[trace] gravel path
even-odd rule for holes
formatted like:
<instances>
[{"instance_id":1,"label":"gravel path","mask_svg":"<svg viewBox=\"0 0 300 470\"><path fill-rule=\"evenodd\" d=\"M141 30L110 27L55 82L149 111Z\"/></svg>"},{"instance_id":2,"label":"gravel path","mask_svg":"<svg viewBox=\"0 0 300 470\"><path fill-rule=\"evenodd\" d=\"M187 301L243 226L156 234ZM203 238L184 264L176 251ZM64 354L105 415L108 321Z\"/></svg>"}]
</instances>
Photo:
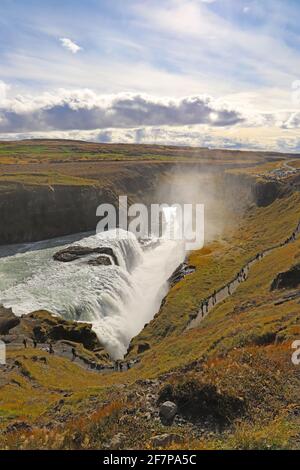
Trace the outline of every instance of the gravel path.
<instances>
[{"instance_id":1,"label":"gravel path","mask_svg":"<svg viewBox=\"0 0 300 470\"><path fill-rule=\"evenodd\" d=\"M198 310L196 318L191 321L187 327L187 330L197 327L201 322L211 311L215 306L233 294L238 288L241 283L247 280L250 270L253 265L261 260L270 253L274 250L282 246L292 243L296 240L300 233L300 221L297 227L290 237L284 242L276 245L263 251L264 252L259 253L245 264L235 278L218 291L214 293L208 298L204 299Z\"/></svg>"}]
</instances>

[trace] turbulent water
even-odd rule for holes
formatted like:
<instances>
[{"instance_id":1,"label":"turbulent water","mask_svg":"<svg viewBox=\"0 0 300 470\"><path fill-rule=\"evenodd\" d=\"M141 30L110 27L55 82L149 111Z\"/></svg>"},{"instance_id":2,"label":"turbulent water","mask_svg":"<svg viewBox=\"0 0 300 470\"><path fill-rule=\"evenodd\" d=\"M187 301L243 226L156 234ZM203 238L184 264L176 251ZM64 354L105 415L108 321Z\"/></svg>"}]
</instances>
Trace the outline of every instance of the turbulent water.
<instances>
[{"instance_id":1,"label":"turbulent water","mask_svg":"<svg viewBox=\"0 0 300 470\"><path fill-rule=\"evenodd\" d=\"M37 243L18 247L18 252L13 255L12 250L0 253L4 257L0 258L0 303L7 307L11 307L16 315L21 315L40 309L45 309L64 318L79 321L91 322L100 341L113 358L120 358L125 354L130 341L157 312L161 302L168 289L167 280L184 258L184 245L177 241L163 240L144 251L134 235L120 231L111 231L100 234L87 236L74 243L93 248L103 246L112 247L120 266L94 266L87 264L87 257L68 263L53 261L53 254L65 246L70 246L70 237L57 242Z\"/></svg>"}]
</instances>

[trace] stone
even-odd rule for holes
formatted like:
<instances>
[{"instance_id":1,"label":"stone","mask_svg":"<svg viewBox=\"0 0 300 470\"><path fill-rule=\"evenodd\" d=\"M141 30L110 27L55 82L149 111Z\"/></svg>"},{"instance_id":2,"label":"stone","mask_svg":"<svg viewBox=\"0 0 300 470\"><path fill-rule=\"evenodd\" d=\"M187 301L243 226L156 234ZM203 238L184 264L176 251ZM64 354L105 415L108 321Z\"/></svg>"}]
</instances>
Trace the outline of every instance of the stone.
<instances>
[{"instance_id":1,"label":"stone","mask_svg":"<svg viewBox=\"0 0 300 470\"><path fill-rule=\"evenodd\" d=\"M127 439L125 434L121 433L117 433L111 440L109 444L109 448L112 449L118 449L124 445Z\"/></svg>"},{"instance_id":2,"label":"stone","mask_svg":"<svg viewBox=\"0 0 300 470\"><path fill-rule=\"evenodd\" d=\"M112 265L112 261L111 260L108 256L103 256L103 255L88 261L88 265L94 266L98 266L102 265L107 266Z\"/></svg>"},{"instance_id":3,"label":"stone","mask_svg":"<svg viewBox=\"0 0 300 470\"><path fill-rule=\"evenodd\" d=\"M23 431L29 431L33 428L26 422L22 421L17 421L8 425L5 430L4 433L9 433Z\"/></svg>"},{"instance_id":4,"label":"stone","mask_svg":"<svg viewBox=\"0 0 300 470\"><path fill-rule=\"evenodd\" d=\"M160 447L166 448L171 446L175 444L181 444L184 442L184 438L180 435L176 434L164 434L160 435L157 435L151 438L150 441L153 447L156 448L162 448Z\"/></svg>"},{"instance_id":5,"label":"stone","mask_svg":"<svg viewBox=\"0 0 300 470\"><path fill-rule=\"evenodd\" d=\"M163 422L170 423L172 423L174 419L177 412L178 408L176 404L170 401L165 401L167 402L162 403L159 409L159 414Z\"/></svg>"}]
</instances>

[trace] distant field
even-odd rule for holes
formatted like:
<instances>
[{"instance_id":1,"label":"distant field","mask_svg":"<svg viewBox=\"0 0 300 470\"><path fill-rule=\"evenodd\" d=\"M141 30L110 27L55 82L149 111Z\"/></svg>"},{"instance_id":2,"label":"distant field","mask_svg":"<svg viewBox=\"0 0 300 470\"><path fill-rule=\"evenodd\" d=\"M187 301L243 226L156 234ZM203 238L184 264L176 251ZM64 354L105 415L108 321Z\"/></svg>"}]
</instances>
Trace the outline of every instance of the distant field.
<instances>
[{"instance_id":1,"label":"distant field","mask_svg":"<svg viewBox=\"0 0 300 470\"><path fill-rule=\"evenodd\" d=\"M188 160L213 162L242 163L251 163L265 161L272 159L281 159L282 155L278 153L256 152L246 152L226 150L212 150L205 148L177 147L152 145L122 144L102 144L72 141L63 141L59 140L47 141L32 141L11 142L0 142L0 163L5 164L20 164L48 162L51 163L59 162L95 160L98 161L104 160L108 161L123 160L160 160L165 161Z\"/></svg>"},{"instance_id":2,"label":"distant field","mask_svg":"<svg viewBox=\"0 0 300 470\"><path fill-rule=\"evenodd\" d=\"M258 172L257 165L264 171L273 169L280 165L282 161L291 156L276 153L256 152L247 152L224 150L212 150L205 148L199 148L145 145L117 144L100 144L75 141L53 140L29 140L16 142L0 142L0 185L4 182L13 182L25 184L50 185L55 184L78 185L95 184L115 181L119 174L125 174L142 164L202 165L206 167L225 169L230 169L237 172L247 168L247 172L254 174Z\"/></svg>"}]
</instances>

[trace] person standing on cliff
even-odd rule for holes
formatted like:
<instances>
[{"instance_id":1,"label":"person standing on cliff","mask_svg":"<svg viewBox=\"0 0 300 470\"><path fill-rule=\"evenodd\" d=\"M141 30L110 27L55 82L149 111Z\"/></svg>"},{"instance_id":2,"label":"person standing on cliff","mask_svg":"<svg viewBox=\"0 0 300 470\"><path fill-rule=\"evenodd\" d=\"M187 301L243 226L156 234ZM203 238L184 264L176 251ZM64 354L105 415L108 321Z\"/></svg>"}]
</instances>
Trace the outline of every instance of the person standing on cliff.
<instances>
[{"instance_id":1,"label":"person standing on cliff","mask_svg":"<svg viewBox=\"0 0 300 470\"><path fill-rule=\"evenodd\" d=\"M27 341L25 337L23 340L23 344L25 349L27 348Z\"/></svg>"},{"instance_id":2,"label":"person standing on cliff","mask_svg":"<svg viewBox=\"0 0 300 470\"><path fill-rule=\"evenodd\" d=\"M73 362L76 358L76 351L74 347L73 346L71 351L72 353L72 360Z\"/></svg>"},{"instance_id":3,"label":"person standing on cliff","mask_svg":"<svg viewBox=\"0 0 300 470\"><path fill-rule=\"evenodd\" d=\"M204 303L202 302L200 306L201 311L201 315L203 318L204 314Z\"/></svg>"}]
</instances>

